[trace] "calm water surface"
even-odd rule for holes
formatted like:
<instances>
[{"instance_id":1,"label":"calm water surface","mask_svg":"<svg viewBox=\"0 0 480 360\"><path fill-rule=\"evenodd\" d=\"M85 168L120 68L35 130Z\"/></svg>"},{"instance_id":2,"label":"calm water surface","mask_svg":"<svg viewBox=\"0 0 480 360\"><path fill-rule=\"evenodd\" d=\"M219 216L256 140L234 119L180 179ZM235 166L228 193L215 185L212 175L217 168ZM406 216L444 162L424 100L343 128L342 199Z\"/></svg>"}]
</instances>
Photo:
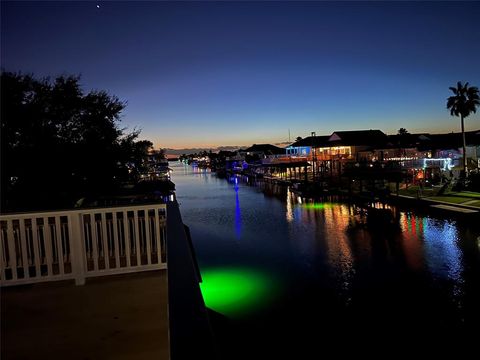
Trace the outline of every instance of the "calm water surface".
<instances>
[{"instance_id":1,"label":"calm water surface","mask_svg":"<svg viewBox=\"0 0 480 360\"><path fill-rule=\"evenodd\" d=\"M398 220L393 225L383 220L369 218L361 209L326 199L319 201L301 198L286 188L261 183L252 185L240 177L221 179L207 170L194 168L179 163L172 165L177 196L184 223L189 226L203 277L202 291L207 305L220 314L213 321L223 358L272 358L289 354L296 358L315 358L326 349L368 353L371 345L380 342L397 347L423 346L427 350L431 345L426 338L452 345L458 341L468 342L465 334L479 336L480 280L480 228L477 223L424 214L397 208L391 208Z\"/></svg>"}]
</instances>

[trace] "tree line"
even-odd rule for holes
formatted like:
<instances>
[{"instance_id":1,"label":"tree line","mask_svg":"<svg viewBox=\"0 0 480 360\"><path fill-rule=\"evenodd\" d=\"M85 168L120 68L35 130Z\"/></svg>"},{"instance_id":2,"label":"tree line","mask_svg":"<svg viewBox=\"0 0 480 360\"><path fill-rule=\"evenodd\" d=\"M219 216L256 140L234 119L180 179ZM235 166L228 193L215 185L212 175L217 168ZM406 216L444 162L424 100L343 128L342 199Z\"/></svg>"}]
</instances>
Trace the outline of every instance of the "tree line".
<instances>
[{"instance_id":1,"label":"tree line","mask_svg":"<svg viewBox=\"0 0 480 360\"><path fill-rule=\"evenodd\" d=\"M62 75L53 79L49 78L37 79L33 75L1 71L1 212L72 207L79 198L116 193L125 183L134 181L145 160L148 151L153 145L149 140L138 140L140 130L129 131L120 127L121 114L127 104L104 90L84 92L81 87L79 76Z\"/></svg>"}]
</instances>

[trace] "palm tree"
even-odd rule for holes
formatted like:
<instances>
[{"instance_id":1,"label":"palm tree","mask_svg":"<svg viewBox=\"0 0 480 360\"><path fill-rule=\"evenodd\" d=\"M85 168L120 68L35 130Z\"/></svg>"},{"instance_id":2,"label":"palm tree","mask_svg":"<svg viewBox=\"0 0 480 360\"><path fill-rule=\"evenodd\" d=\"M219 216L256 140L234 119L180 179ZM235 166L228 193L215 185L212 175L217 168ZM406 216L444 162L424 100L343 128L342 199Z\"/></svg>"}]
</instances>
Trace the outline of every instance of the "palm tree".
<instances>
[{"instance_id":1,"label":"palm tree","mask_svg":"<svg viewBox=\"0 0 480 360\"><path fill-rule=\"evenodd\" d=\"M461 116L461 126L463 142L463 172L467 177L467 168L466 145L464 126L464 118L468 117L472 112L475 113L478 106L480 106L479 88L473 86L469 88L469 84L467 81L464 85L459 81L456 87L448 87L455 94L447 99L447 109L450 109L451 116Z\"/></svg>"},{"instance_id":2,"label":"palm tree","mask_svg":"<svg viewBox=\"0 0 480 360\"><path fill-rule=\"evenodd\" d=\"M400 128L397 133L398 137L397 138L397 144L399 148L400 157L405 156L406 152L405 148L408 144L409 140L410 140L408 136L410 134L407 129L403 128Z\"/></svg>"}]
</instances>

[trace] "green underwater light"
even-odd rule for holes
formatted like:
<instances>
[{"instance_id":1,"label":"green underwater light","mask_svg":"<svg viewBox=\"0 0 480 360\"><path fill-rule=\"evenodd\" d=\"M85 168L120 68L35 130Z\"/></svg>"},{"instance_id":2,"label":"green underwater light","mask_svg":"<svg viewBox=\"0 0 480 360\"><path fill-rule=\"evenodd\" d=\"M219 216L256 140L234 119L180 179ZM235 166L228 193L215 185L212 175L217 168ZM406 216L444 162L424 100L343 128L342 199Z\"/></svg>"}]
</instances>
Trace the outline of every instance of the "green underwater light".
<instances>
[{"instance_id":1,"label":"green underwater light","mask_svg":"<svg viewBox=\"0 0 480 360\"><path fill-rule=\"evenodd\" d=\"M243 315L254 311L268 304L275 295L277 288L272 279L263 272L248 268L211 268L201 271L202 277L201 290L206 306L225 315L236 316Z\"/></svg>"},{"instance_id":2,"label":"green underwater light","mask_svg":"<svg viewBox=\"0 0 480 360\"><path fill-rule=\"evenodd\" d=\"M302 205L303 208L308 209L319 210L323 210L327 208L331 208L333 204L329 203L306 203Z\"/></svg>"}]
</instances>

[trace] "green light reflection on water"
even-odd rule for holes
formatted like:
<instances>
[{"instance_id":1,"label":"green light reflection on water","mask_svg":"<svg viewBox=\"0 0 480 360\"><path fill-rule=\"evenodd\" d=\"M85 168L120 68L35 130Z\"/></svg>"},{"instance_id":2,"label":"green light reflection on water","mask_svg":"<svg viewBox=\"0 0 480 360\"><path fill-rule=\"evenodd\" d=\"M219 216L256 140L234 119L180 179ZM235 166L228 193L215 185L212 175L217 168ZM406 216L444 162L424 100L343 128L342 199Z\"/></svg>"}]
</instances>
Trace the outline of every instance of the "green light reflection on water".
<instances>
[{"instance_id":1,"label":"green light reflection on water","mask_svg":"<svg viewBox=\"0 0 480 360\"><path fill-rule=\"evenodd\" d=\"M317 210L322 210L333 207L333 204L331 203L306 203L301 206L306 209Z\"/></svg>"},{"instance_id":2,"label":"green light reflection on water","mask_svg":"<svg viewBox=\"0 0 480 360\"><path fill-rule=\"evenodd\" d=\"M206 306L224 315L237 317L252 313L263 308L273 301L278 289L275 281L265 273L254 269L243 267L228 267L223 268L209 268L201 271L202 277L201 290Z\"/></svg>"}]
</instances>

